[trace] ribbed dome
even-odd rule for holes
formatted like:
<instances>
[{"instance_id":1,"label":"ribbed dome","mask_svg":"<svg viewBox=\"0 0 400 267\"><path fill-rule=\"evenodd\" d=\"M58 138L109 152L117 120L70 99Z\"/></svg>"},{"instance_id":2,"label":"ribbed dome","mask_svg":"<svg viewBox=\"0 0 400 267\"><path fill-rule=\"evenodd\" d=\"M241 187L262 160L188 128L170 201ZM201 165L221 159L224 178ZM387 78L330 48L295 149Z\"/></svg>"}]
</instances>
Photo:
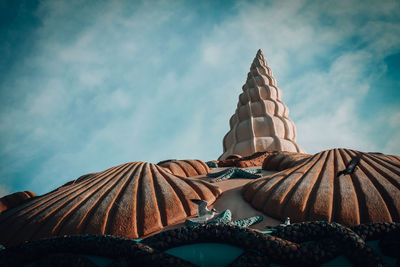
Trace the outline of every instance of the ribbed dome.
<instances>
[{"instance_id":1,"label":"ribbed dome","mask_svg":"<svg viewBox=\"0 0 400 267\"><path fill-rule=\"evenodd\" d=\"M347 149L335 149L318 153L303 163L297 166L267 177L260 178L245 185L242 191L243 196L254 207L273 217L280 218L290 217L292 221L297 222L313 220L322 220L338 222L347 225L357 225L361 223L400 221L400 165L383 156L377 156L371 153L364 153ZM358 154L361 154L360 161L352 174L339 175Z\"/></svg>"},{"instance_id":2,"label":"ribbed dome","mask_svg":"<svg viewBox=\"0 0 400 267\"><path fill-rule=\"evenodd\" d=\"M17 192L0 198L0 212L2 212L15 206L16 206L26 200L36 196L36 194L30 191L23 191L21 192Z\"/></svg>"},{"instance_id":3,"label":"ribbed dome","mask_svg":"<svg viewBox=\"0 0 400 267\"><path fill-rule=\"evenodd\" d=\"M6 245L18 243L22 241L69 234L108 234L130 238L138 238L161 229L165 226L182 221L187 217L197 213L197 206L190 201L190 199L203 199L212 204L221 193L220 189L204 181L177 177L154 164L141 162L133 162L114 167L95 174L74 184L46 194L0 214L0 243Z\"/></svg>"},{"instance_id":4,"label":"ribbed dome","mask_svg":"<svg viewBox=\"0 0 400 267\"><path fill-rule=\"evenodd\" d=\"M382 153L375 152L371 152L368 154L371 154L375 156L384 160L388 160L393 162L397 164L400 164L400 156L391 155L387 155Z\"/></svg>"},{"instance_id":5,"label":"ribbed dome","mask_svg":"<svg viewBox=\"0 0 400 267\"><path fill-rule=\"evenodd\" d=\"M82 181L93 177L99 173L90 173L88 174L83 175L76 179L68 182L56 189L54 190L61 190L65 188L66 187L73 185Z\"/></svg>"},{"instance_id":6,"label":"ribbed dome","mask_svg":"<svg viewBox=\"0 0 400 267\"><path fill-rule=\"evenodd\" d=\"M311 157L311 155L302 153L290 152L275 152L277 153L272 153L265 158L262 165L262 169L267 170L273 170L280 171L293 167L302 163Z\"/></svg>"},{"instance_id":7,"label":"ribbed dome","mask_svg":"<svg viewBox=\"0 0 400 267\"><path fill-rule=\"evenodd\" d=\"M242 86L243 92L239 97L238 105L235 113L230 120L230 130L225 136L223 142L224 153L218 159L223 160L233 154L238 154L242 156L249 156L256 152L271 151L279 151L304 152L296 143L296 131L294 123L288 117L289 110L281 100L281 91L276 85L276 81L261 50L259 50L251 66L246 83Z\"/></svg>"},{"instance_id":8,"label":"ribbed dome","mask_svg":"<svg viewBox=\"0 0 400 267\"><path fill-rule=\"evenodd\" d=\"M201 175L204 175L210 172L210 170L206 163L200 160L167 160L169 161L164 161L160 163L158 163L158 165L165 168L171 172L172 174L183 177L189 177Z\"/></svg>"}]
</instances>

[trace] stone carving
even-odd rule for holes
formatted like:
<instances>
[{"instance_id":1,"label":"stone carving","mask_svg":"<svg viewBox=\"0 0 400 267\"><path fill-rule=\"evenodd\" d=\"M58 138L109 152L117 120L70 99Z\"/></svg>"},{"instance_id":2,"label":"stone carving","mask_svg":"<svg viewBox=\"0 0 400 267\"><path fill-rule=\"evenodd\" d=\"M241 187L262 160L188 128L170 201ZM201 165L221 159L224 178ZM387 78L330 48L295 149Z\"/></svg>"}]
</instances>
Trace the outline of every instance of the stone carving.
<instances>
[{"instance_id":1,"label":"stone carving","mask_svg":"<svg viewBox=\"0 0 400 267\"><path fill-rule=\"evenodd\" d=\"M231 168L223 170L218 172L206 174L209 177L215 178L210 181L212 182L218 182L234 178L239 178L254 179L262 177L256 173L262 173L261 169L243 169L237 168L233 167L235 168Z\"/></svg>"},{"instance_id":2,"label":"stone carving","mask_svg":"<svg viewBox=\"0 0 400 267\"><path fill-rule=\"evenodd\" d=\"M251 66L246 83L242 86L243 92L239 97L238 105L235 113L230 120L230 130L225 136L223 140L223 153L218 160L227 159L230 155L237 154L243 156L249 156L256 152L275 151L304 152L296 143L296 131L294 123L288 117L289 110L281 100L281 91L278 87L266 60L261 50L259 50Z\"/></svg>"},{"instance_id":3,"label":"stone carving","mask_svg":"<svg viewBox=\"0 0 400 267\"><path fill-rule=\"evenodd\" d=\"M215 217L208 220L198 220L198 218L194 218L186 220L185 223L186 226L196 226L204 224L225 224L237 226L244 227L246 228L250 226L258 223L262 221L263 220L263 216L254 216L237 220L232 220L232 212L228 209L219 214Z\"/></svg>"},{"instance_id":4,"label":"stone carving","mask_svg":"<svg viewBox=\"0 0 400 267\"><path fill-rule=\"evenodd\" d=\"M272 171L272 170L281 171L295 166L300 164L304 162L311 157L311 155L302 153L288 152L278 152L274 153L270 153L267 157L266 156L262 164L262 169Z\"/></svg>"},{"instance_id":5,"label":"stone carving","mask_svg":"<svg viewBox=\"0 0 400 267\"><path fill-rule=\"evenodd\" d=\"M316 154L304 162L292 168L282 171L270 176L260 178L250 182L243 187L242 193L244 198L255 208L270 216L282 219L289 217L295 222L319 220L336 222L346 225L357 225L361 223L378 222L400 222L400 165L388 159L390 157L377 156L371 153L364 153L347 149L333 149ZM360 155L359 162L352 173L343 172L358 155Z\"/></svg>"},{"instance_id":6,"label":"stone carving","mask_svg":"<svg viewBox=\"0 0 400 267\"><path fill-rule=\"evenodd\" d=\"M220 189L202 180L178 177L168 172L163 168L151 163L139 162L133 162L120 165L92 175L78 182L36 198L13 209L0 213L0 244L7 246L20 243L26 240L34 240L42 238L72 234L108 234L128 238L139 238L173 224L183 222L187 217L197 214L197 206L189 199L202 199L212 204L221 193Z\"/></svg>"},{"instance_id":7,"label":"stone carving","mask_svg":"<svg viewBox=\"0 0 400 267\"><path fill-rule=\"evenodd\" d=\"M189 177L201 175L204 175L210 172L210 170L207 164L200 160L166 160L168 161L163 161L157 164L158 165L165 168L173 174L178 176L185 177Z\"/></svg>"},{"instance_id":8,"label":"stone carving","mask_svg":"<svg viewBox=\"0 0 400 267\"><path fill-rule=\"evenodd\" d=\"M36 194L30 191L25 191L21 192L17 192L0 198L0 212L2 212L15 206L16 206L26 200L32 198L36 196Z\"/></svg>"}]
</instances>

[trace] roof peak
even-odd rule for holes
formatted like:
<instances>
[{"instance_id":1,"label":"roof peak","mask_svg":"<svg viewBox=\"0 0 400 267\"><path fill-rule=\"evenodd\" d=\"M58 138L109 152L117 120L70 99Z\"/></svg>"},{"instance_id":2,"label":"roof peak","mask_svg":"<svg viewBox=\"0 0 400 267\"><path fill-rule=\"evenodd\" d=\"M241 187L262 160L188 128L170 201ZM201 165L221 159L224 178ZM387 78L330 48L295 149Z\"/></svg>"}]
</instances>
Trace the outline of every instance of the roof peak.
<instances>
[{"instance_id":1,"label":"roof peak","mask_svg":"<svg viewBox=\"0 0 400 267\"><path fill-rule=\"evenodd\" d=\"M257 152L274 151L303 152L296 142L296 129L294 124L288 117L289 110L285 104L281 101L281 90L277 87L276 82L264 56L260 48L252 63L245 83L242 87L243 92L239 96L239 101L235 113L230 120L230 129L223 139L223 154L218 158L221 160L235 154L243 156L249 156Z\"/></svg>"},{"instance_id":2,"label":"roof peak","mask_svg":"<svg viewBox=\"0 0 400 267\"><path fill-rule=\"evenodd\" d=\"M261 49L259 49L253 61L251 68L256 67L261 67L259 66L268 67L268 63Z\"/></svg>"}]
</instances>

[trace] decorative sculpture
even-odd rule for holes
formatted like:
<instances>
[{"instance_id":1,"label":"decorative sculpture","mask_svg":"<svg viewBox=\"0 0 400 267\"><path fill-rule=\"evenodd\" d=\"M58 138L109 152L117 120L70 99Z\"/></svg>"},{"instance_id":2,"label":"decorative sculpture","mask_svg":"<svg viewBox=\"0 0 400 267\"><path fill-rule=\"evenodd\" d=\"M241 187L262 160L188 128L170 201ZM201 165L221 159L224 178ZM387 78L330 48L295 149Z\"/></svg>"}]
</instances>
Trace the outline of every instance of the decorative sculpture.
<instances>
[{"instance_id":1,"label":"decorative sculpture","mask_svg":"<svg viewBox=\"0 0 400 267\"><path fill-rule=\"evenodd\" d=\"M304 152L296 143L296 131L294 123L288 117L289 110L281 100L281 91L276 85L276 81L261 50L258 50L257 54L251 66L246 83L242 86L243 92L239 97L238 105L235 113L230 120L230 130L225 136L223 142L223 153L218 160L227 159L230 155L237 154L243 156L249 156L256 152L275 151Z\"/></svg>"},{"instance_id":2,"label":"decorative sculpture","mask_svg":"<svg viewBox=\"0 0 400 267\"><path fill-rule=\"evenodd\" d=\"M242 192L244 198L255 208L270 216L283 219L288 216L295 222L322 220L332 222L337 222L349 226L373 222L400 222L400 165L386 157L378 156L371 153L364 153L348 149L334 149L318 153L301 164L269 176L263 177L250 182L243 187ZM338 175L342 170L346 169L355 158L360 158L354 172L344 175Z\"/></svg>"},{"instance_id":3,"label":"decorative sculpture","mask_svg":"<svg viewBox=\"0 0 400 267\"><path fill-rule=\"evenodd\" d=\"M72 234L108 234L128 238L138 238L162 229L166 226L182 222L188 217L196 214L198 208L189 199L203 199L212 204L221 193L219 188L202 180L179 177L168 172L163 168L154 164L142 162L132 162L117 166L95 174L70 185L36 198L15 208L0 213L0 243L6 246L28 240L36 240L42 238Z\"/></svg>"},{"instance_id":4,"label":"decorative sculpture","mask_svg":"<svg viewBox=\"0 0 400 267\"><path fill-rule=\"evenodd\" d=\"M165 161L160 162L156 165L158 165L165 168L170 172L175 175L183 177L189 177L207 174L210 170L207 164L200 160L167 160Z\"/></svg>"},{"instance_id":5,"label":"decorative sculpture","mask_svg":"<svg viewBox=\"0 0 400 267\"><path fill-rule=\"evenodd\" d=\"M207 176L209 177L216 178L210 181L213 182L217 182L227 180L233 178L242 178L253 179L262 177L256 173L261 173L261 169L244 169L234 168L230 168L218 172L212 173L208 173Z\"/></svg>"}]
</instances>

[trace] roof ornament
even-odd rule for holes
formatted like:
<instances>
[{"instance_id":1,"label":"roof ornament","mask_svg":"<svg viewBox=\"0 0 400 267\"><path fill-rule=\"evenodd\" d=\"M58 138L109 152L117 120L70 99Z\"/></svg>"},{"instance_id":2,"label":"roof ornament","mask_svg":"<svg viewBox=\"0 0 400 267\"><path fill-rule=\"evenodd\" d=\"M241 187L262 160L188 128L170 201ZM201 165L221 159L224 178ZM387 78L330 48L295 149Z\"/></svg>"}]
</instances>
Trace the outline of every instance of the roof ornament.
<instances>
[{"instance_id":1,"label":"roof ornament","mask_svg":"<svg viewBox=\"0 0 400 267\"><path fill-rule=\"evenodd\" d=\"M215 178L210 181L210 182L215 183L213 182L218 182L226 180L233 178L241 178L254 179L262 177L256 173L260 173L263 171L260 169L245 169L235 168L235 167L212 173L208 173L207 176L210 177Z\"/></svg>"},{"instance_id":2,"label":"roof ornament","mask_svg":"<svg viewBox=\"0 0 400 267\"><path fill-rule=\"evenodd\" d=\"M254 216L246 218L233 221L232 218L232 212L228 209L220 213L214 217L214 216L210 219L203 220L207 217L203 214L204 210L208 215L211 212L205 207L204 209L205 201L200 202L196 200L192 200L195 204L196 202L200 203L199 208L199 213L201 215L195 218L189 219L185 221L185 226L195 226L207 224L221 224L232 225L241 227L246 228L254 224L260 223L263 219L263 216ZM200 213L200 207L202 204L202 212ZM216 212L215 208L210 210L213 212Z\"/></svg>"},{"instance_id":3,"label":"roof ornament","mask_svg":"<svg viewBox=\"0 0 400 267\"><path fill-rule=\"evenodd\" d=\"M235 113L230 120L230 130L225 136L223 140L223 153L218 160L223 160L234 154L242 156L248 156L257 152L272 151L304 152L296 143L296 129L294 124L288 117L289 110L285 104L281 101L281 91L277 86L271 70L261 50L259 50L251 65L246 82L242 88L243 92L239 96L239 101Z\"/></svg>"}]
</instances>

